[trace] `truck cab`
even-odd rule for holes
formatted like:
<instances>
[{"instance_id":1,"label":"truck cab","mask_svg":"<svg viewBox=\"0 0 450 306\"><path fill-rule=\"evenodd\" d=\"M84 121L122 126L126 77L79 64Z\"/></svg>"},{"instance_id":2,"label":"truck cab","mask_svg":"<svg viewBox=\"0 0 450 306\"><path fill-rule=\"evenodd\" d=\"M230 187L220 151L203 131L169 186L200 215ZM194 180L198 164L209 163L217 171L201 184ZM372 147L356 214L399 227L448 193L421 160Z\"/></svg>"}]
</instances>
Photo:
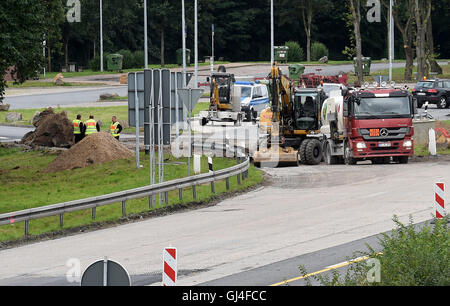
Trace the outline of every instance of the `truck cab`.
<instances>
[{"instance_id":1,"label":"truck cab","mask_svg":"<svg viewBox=\"0 0 450 306\"><path fill-rule=\"evenodd\" d=\"M374 163L388 163L392 159L400 163L407 163L410 156L414 155L414 128L412 122L415 111L415 107L411 96L407 90L386 88L363 89L351 91L346 97L336 96L327 99L322 109L324 123L321 130L328 137L324 149L326 162L330 164L343 160L347 164L354 164L361 160L370 160Z\"/></svg>"}]
</instances>

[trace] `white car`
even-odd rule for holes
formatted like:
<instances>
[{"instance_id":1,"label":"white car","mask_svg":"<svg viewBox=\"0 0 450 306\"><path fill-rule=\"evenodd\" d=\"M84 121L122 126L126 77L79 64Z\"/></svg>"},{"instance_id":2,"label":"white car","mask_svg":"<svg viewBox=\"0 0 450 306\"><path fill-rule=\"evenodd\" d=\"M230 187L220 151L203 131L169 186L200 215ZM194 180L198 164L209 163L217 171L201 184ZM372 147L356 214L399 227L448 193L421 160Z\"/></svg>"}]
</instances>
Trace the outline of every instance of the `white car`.
<instances>
[{"instance_id":1,"label":"white car","mask_svg":"<svg viewBox=\"0 0 450 306\"><path fill-rule=\"evenodd\" d=\"M246 119L249 121L254 120L259 117L261 111L267 108L270 104L269 93L266 85L262 84L258 84L253 82L241 81L237 81L234 85L241 88L241 109L246 115Z\"/></svg>"}]
</instances>

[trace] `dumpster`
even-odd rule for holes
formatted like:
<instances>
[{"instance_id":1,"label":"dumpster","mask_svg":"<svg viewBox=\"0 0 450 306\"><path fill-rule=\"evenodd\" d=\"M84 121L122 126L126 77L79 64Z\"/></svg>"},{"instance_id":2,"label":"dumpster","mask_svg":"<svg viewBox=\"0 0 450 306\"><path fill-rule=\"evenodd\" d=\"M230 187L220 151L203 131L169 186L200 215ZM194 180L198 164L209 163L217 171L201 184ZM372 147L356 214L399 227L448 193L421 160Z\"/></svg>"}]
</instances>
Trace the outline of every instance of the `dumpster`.
<instances>
[{"instance_id":1,"label":"dumpster","mask_svg":"<svg viewBox=\"0 0 450 306\"><path fill-rule=\"evenodd\" d=\"M122 70L123 62L123 56L120 54L111 54L107 56L107 70L110 71L120 71Z\"/></svg>"},{"instance_id":2,"label":"dumpster","mask_svg":"<svg viewBox=\"0 0 450 306\"><path fill-rule=\"evenodd\" d=\"M275 46L274 49L274 60L277 62L281 62L279 63L286 62L287 64L288 58L288 53L289 47L287 46Z\"/></svg>"},{"instance_id":3,"label":"dumpster","mask_svg":"<svg viewBox=\"0 0 450 306\"><path fill-rule=\"evenodd\" d=\"M178 49L176 52L176 56L177 64L179 65L183 65L183 49ZM189 66L190 66L190 55L191 51L190 49L186 49L186 65Z\"/></svg>"},{"instance_id":4,"label":"dumpster","mask_svg":"<svg viewBox=\"0 0 450 306\"><path fill-rule=\"evenodd\" d=\"M361 58L362 62L362 65L363 75L367 76L370 75L371 59L370 57L363 57ZM354 61L354 65L355 75L357 75L357 59L355 56Z\"/></svg>"},{"instance_id":5,"label":"dumpster","mask_svg":"<svg viewBox=\"0 0 450 306\"><path fill-rule=\"evenodd\" d=\"M305 66L301 64L293 64L289 66L289 78L292 80L299 80L301 75L303 74L305 70Z\"/></svg>"}]
</instances>

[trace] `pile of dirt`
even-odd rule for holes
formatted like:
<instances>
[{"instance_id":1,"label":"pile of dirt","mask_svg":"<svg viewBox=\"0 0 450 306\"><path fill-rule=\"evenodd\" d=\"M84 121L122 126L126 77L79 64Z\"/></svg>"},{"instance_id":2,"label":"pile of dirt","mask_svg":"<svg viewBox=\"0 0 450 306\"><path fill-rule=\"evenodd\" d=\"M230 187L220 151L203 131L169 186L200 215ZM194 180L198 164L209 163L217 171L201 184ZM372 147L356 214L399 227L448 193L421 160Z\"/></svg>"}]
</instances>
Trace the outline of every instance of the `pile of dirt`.
<instances>
[{"instance_id":1,"label":"pile of dirt","mask_svg":"<svg viewBox=\"0 0 450 306\"><path fill-rule=\"evenodd\" d=\"M36 127L35 131L26 134L22 139L22 144L28 145L34 147L38 146L68 148L74 144L74 138L72 122L67 117L67 112L55 113L51 107L39 114L35 119L33 123Z\"/></svg>"},{"instance_id":2,"label":"pile of dirt","mask_svg":"<svg viewBox=\"0 0 450 306\"><path fill-rule=\"evenodd\" d=\"M99 164L120 159L126 159L134 157L134 152L130 150L114 138L109 133L103 132L88 135L81 141L68 150L59 155L55 160L44 169L44 172L55 172L70 169L83 168L95 164Z\"/></svg>"}]
</instances>

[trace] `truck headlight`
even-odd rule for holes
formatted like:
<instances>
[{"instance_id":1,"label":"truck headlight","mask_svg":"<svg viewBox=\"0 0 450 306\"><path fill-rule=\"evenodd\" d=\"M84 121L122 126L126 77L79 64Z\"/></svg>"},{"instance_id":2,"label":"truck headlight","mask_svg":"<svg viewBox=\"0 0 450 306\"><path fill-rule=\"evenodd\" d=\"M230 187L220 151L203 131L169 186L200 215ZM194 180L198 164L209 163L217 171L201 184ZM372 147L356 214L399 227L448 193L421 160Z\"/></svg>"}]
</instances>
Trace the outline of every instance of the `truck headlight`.
<instances>
[{"instance_id":1,"label":"truck headlight","mask_svg":"<svg viewBox=\"0 0 450 306\"><path fill-rule=\"evenodd\" d=\"M365 142L358 142L356 145L357 149L365 149L366 147L366 146Z\"/></svg>"},{"instance_id":2,"label":"truck headlight","mask_svg":"<svg viewBox=\"0 0 450 306\"><path fill-rule=\"evenodd\" d=\"M404 140L403 146L406 147L412 147L412 141L410 140L406 140L405 142Z\"/></svg>"}]
</instances>

